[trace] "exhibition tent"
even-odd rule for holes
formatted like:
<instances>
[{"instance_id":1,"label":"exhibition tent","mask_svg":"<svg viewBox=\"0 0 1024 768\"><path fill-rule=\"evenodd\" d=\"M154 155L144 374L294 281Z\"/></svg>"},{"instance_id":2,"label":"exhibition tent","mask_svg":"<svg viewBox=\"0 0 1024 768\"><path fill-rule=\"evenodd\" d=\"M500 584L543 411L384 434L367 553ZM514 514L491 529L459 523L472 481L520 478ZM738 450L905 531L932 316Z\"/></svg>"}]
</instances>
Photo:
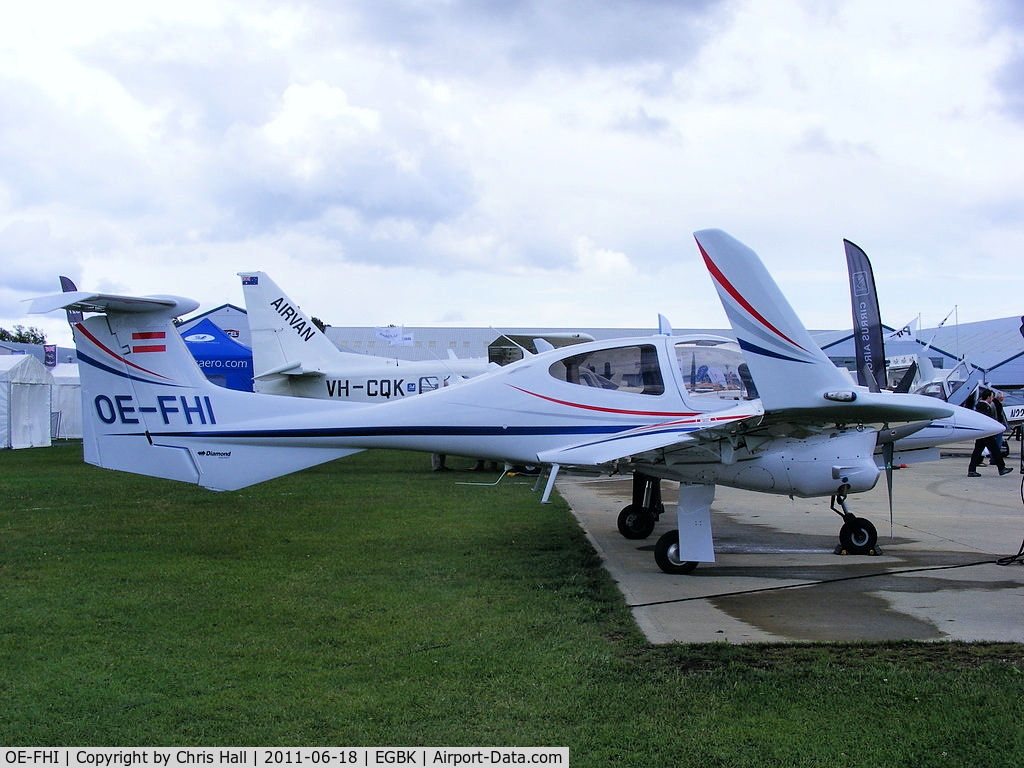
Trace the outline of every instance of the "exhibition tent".
<instances>
[{"instance_id":1,"label":"exhibition tent","mask_svg":"<svg viewBox=\"0 0 1024 768\"><path fill-rule=\"evenodd\" d=\"M82 415L81 392L78 363L60 363L50 369L53 380L51 400L51 437L59 439L82 438Z\"/></svg>"},{"instance_id":2,"label":"exhibition tent","mask_svg":"<svg viewBox=\"0 0 1024 768\"><path fill-rule=\"evenodd\" d=\"M33 447L43 447L51 445L50 407L53 379L49 371L32 355L0 355L0 421L3 430L0 436L0 448L10 448L19 449Z\"/></svg>"},{"instance_id":3,"label":"exhibition tent","mask_svg":"<svg viewBox=\"0 0 1024 768\"><path fill-rule=\"evenodd\" d=\"M226 388L243 391L253 391L252 353L250 349L231 338L207 317L181 334L190 352L206 377L213 383Z\"/></svg>"}]
</instances>

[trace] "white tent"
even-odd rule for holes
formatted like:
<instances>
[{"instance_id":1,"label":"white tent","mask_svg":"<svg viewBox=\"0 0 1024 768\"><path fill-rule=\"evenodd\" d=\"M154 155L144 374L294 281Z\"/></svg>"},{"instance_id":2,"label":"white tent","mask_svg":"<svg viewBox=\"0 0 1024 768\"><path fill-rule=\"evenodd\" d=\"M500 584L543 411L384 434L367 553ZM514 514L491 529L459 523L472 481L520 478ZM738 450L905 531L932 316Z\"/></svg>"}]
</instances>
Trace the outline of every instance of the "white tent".
<instances>
[{"instance_id":1,"label":"white tent","mask_svg":"<svg viewBox=\"0 0 1024 768\"><path fill-rule=\"evenodd\" d=\"M82 419L81 392L78 363L60 363L50 369L53 380L53 386L51 400L51 437L57 439L82 438Z\"/></svg>"},{"instance_id":2,"label":"white tent","mask_svg":"<svg viewBox=\"0 0 1024 768\"><path fill-rule=\"evenodd\" d=\"M49 371L31 355L0 356L0 423L2 430L0 437L0 448L21 448L50 446L50 406L53 378Z\"/></svg>"}]
</instances>

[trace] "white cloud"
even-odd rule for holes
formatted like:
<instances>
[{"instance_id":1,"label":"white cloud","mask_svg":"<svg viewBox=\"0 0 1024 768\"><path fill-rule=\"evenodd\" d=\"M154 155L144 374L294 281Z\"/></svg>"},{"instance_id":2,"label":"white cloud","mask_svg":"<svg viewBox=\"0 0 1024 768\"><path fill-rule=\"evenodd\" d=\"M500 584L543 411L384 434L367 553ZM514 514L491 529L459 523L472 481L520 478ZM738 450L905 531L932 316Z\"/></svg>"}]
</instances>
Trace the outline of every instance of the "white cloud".
<instances>
[{"instance_id":1,"label":"white cloud","mask_svg":"<svg viewBox=\"0 0 1024 768\"><path fill-rule=\"evenodd\" d=\"M576 268L587 275L594 275L600 278L618 280L632 278L637 272L624 253L598 248L588 237L574 237L573 246Z\"/></svg>"},{"instance_id":2,"label":"white cloud","mask_svg":"<svg viewBox=\"0 0 1024 768\"><path fill-rule=\"evenodd\" d=\"M653 325L653 306L680 328L723 323L692 242L693 229L724 227L760 252L810 327L839 327L849 322L841 239L854 239L872 256L881 293L899 303L885 314L942 316L956 303L962 321L999 316L1020 294L1015 257L1024 233L1021 165L1014 162L1024 138L1016 79L1024 17L994 0L832 3L726 0L697 3L451 3L239 4L225 0L155 5L98 1L87 5L53 2L19 5L0 33L0 195L0 250L23 268L0 279L0 326L40 323L17 312L21 302L64 270L88 287L194 295L207 307L239 299L234 272L262 267L297 295L306 288L311 311L333 324L429 323L453 316L470 325Z\"/></svg>"}]
</instances>

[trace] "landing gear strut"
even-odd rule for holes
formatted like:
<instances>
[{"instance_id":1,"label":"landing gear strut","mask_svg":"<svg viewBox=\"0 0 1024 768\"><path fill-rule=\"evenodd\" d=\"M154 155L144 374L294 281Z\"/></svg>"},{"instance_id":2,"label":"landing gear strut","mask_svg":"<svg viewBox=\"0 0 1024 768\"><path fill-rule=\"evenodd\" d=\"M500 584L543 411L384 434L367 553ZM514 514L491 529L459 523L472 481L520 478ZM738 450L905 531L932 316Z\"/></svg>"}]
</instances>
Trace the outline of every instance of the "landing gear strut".
<instances>
[{"instance_id":1,"label":"landing gear strut","mask_svg":"<svg viewBox=\"0 0 1024 768\"><path fill-rule=\"evenodd\" d=\"M842 491L832 497L830 508L842 517L844 521L839 533L840 543L836 550L836 554L852 554L871 555L880 554L877 545L877 533L873 524L868 519L857 517L849 511L846 504L846 493ZM837 501L841 509L836 508Z\"/></svg>"},{"instance_id":2,"label":"landing gear strut","mask_svg":"<svg viewBox=\"0 0 1024 768\"><path fill-rule=\"evenodd\" d=\"M622 509L618 517L617 524L619 532L627 539L645 539L652 534L658 519L664 511L661 495L661 479L634 472L631 503Z\"/></svg>"}]
</instances>

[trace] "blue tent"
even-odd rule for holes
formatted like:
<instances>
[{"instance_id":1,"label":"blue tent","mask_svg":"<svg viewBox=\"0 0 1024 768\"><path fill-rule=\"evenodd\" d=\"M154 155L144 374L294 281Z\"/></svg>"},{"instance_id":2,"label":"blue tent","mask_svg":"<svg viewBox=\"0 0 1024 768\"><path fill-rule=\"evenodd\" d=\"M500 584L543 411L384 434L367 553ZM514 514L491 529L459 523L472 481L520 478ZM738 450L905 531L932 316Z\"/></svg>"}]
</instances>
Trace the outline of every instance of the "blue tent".
<instances>
[{"instance_id":1,"label":"blue tent","mask_svg":"<svg viewBox=\"0 0 1024 768\"><path fill-rule=\"evenodd\" d=\"M184 332L183 338L189 350L208 379L219 386L240 391L253 391L253 372L252 353L250 349L231 338L207 317Z\"/></svg>"}]
</instances>

